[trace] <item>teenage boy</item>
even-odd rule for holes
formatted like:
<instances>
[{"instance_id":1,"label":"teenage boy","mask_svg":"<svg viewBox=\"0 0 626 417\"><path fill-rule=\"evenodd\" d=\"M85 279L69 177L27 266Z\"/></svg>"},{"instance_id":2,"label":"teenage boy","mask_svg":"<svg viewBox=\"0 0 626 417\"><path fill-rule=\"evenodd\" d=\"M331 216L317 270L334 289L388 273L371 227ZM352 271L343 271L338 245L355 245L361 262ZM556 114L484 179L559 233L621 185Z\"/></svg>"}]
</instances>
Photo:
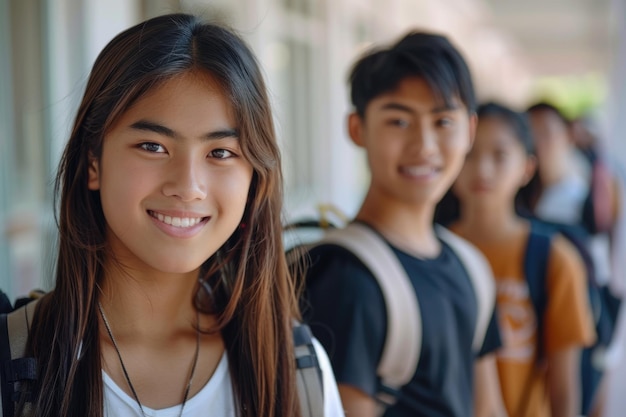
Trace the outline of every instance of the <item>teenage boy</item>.
<instances>
[{"instance_id":1,"label":"teenage boy","mask_svg":"<svg viewBox=\"0 0 626 417\"><path fill-rule=\"evenodd\" d=\"M422 326L421 353L416 372L408 383L395 393L396 403L386 409L384 416L476 417L505 415L500 395L493 353L501 344L493 313L481 349L473 350L472 345L479 307L471 279L456 253L437 234L433 225L434 207L456 178L471 147L476 126L475 99L470 73L462 57L445 37L424 33L410 33L390 48L371 51L356 63L350 77L352 102L356 111L348 116L349 135L354 143L365 150L371 174L369 190L355 220L377 232L392 249L406 271L419 303ZM382 292L370 270L347 250L336 246L322 246L310 252L311 264L308 271L305 309L314 333L330 354L347 416L369 417L379 415L380 409L375 397L381 389L377 369L386 340L387 312ZM406 317L407 326L411 323L412 317Z\"/></svg>"}]
</instances>

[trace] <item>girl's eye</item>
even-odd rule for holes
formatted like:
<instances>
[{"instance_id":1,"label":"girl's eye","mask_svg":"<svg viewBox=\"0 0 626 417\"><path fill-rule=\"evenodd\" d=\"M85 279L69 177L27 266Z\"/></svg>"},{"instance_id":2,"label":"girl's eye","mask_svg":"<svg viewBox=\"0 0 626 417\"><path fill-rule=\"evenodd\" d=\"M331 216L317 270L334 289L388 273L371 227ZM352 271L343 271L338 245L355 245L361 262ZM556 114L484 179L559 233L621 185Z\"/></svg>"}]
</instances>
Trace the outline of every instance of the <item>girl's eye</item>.
<instances>
[{"instance_id":1,"label":"girl's eye","mask_svg":"<svg viewBox=\"0 0 626 417\"><path fill-rule=\"evenodd\" d=\"M145 150L152 153L164 153L165 151L164 147L157 143L148 142L140 144L140 147Z\"/></svg>"},{"instance_id":2,"label":"girl's eye","mask_svg":"<svg viewBox=\"0 0 626 417\"><path fill-rule=\"evenodd\" d=\"M231 151L224 149L215 149L210 152L210 154L213 158L220 159L227 159L233 157L234 155Z\"/></svg>"}]
</instances>

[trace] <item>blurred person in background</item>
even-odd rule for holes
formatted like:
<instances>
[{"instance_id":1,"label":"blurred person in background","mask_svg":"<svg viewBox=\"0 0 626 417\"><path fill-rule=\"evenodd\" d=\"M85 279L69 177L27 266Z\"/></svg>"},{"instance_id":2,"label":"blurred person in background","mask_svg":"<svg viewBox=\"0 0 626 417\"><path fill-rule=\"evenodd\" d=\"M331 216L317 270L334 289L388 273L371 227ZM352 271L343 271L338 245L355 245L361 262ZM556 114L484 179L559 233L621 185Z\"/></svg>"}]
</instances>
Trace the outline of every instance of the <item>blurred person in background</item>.
<instances>
[{"instance_id":1,"label":"blurred person in background","mask_svg":"<svg viewBox=\"0 0 626 417\"><path fill-rule=\"evenodd\" d=\"M597 271L603 304L604 321L609 328L611 337L606 340L602 349L597 352L595 364L596 368L607 373L612 372L622 358L626 341L620 339L617 335L618 318L626 287L626 259L623 255L626 251L626 217L623 210L626 206L625 179L623 168L607 151L605 144L602 140L596 120L591 115L583 115L569 122L573 142L589 166L589 183L590 189L583 208L583 224L592 236L590 242L592 252L597 265ZM604 416L604 411L609 378L602 376L590 407L589 414L595 417Z\"/></svg>"},{"instance_id":2,"label":"blurred person in background","mask_svg":"<svg viewBox=\"0 0 626 417\"><path fill-rule=\"evenodd\" d=\"M479 120L475 142L453 187L438 206L436 220L449 225L451 229L477 246L485 255L492 267L497 284L497 309L503 344L496 357L503 397L509 417L570 417L578 414L580 393L579 358L582 347L593 343L595 334L587 295L583 264L575 248L563 236L546 234L526 219L519 216L516 210L516 195L531 179L535 171L536 163L528 124L524 116L499 104L491 103L478 107Z\"/></svg>"},{"instance_id":3,"label":"blurred person in background","mask_svg":"<svg viewBox=\"0 0 626 417\"><path fill-rule=\"evenodd\" d=\"M584 351L581 364L583 389L582 400L582 414L592 414L603 407L602 373L607 364L603 353L611 342L620 302L607 284L612 280L611 235L620 216L620 193L615 178L608 168L598 140L581 120L571 122L553 105L540 101L527 109L538 159L538 172L525 192L523 203L528 213L548 223L559 231L575 234L582 250L589 253L592 270L589 275L590 285L599 289L598 296L593 299L598 340L596 345Z\"/></svg>"}]
</instances>

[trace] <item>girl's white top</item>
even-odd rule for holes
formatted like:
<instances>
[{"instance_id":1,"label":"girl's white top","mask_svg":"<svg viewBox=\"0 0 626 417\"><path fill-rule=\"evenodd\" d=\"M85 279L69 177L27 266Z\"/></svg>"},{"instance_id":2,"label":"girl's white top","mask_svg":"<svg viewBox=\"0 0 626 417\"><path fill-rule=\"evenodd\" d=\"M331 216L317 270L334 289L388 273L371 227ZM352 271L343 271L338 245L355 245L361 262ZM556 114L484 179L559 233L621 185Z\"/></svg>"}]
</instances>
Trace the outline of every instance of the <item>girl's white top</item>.
<instances>
[{"instance_id":1,"label":"girl's white top","mask_svg":"<svg viewBox=\"0 0 626 417\"><path fill-rule=\"evenodd\" d=\"M188 400L184 408L183 417L207 417L207 412L216 417L236 417L231 380L228 370L228 359L226 353L224 353L214 373L208 382L198 393ZM119 416L142 417L142 413L135 399L128 395L103 371L104 391L104 415L108 417ZM317 340L313 340L323 376L324 398L324 417L345 417L330 363L326 353ZM169 408L156 410L143 406L144 413L148 417L178 417L180 410L180 404Z\"/></svg>"}]
</instances>

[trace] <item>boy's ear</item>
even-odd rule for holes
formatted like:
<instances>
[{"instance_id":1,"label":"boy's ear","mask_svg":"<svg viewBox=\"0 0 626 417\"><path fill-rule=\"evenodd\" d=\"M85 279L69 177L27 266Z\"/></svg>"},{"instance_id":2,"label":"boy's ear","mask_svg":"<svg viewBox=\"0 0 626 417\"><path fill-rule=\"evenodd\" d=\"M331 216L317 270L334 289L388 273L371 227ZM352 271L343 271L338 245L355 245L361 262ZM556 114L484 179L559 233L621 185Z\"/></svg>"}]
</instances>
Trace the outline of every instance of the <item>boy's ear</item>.
<instances>
[{"instance_id":1,"label":"boy's ear","mask_svg":"<svg viewBox=\"0 0 626 417\"><path fill-rule=\"evenodd\" d=\"M363 128L363 120L359 114L354 112L349 114L347 122L348 124L348 132L351 139L356 145L360 147L364 147Z\"/></svg>"},{"instance_id":2,"label":"boy's ear","mask_svg":"<svg viewBox=\"0 0 626 417\"><path fill-rule=\"evenodd\" d=\"M88 190L99 190L100 186L99 176L99 161L90 151L89 156L89 163L88 174L89 172L88 181Z\"/></svg>"},{"instance_id":3,"label":"boy's ear","mask_svg":"<svg viewBox=\"0 0 626 417\"><path fill-rule=\"evenodd\" d=\"M523 177L521 187L525 186L531 181L534 176L537 169L537 158L533 155L529 155L527 158L524 175Z\"/></svg>"},{"instance_id":4,"label":"boy's ear","mask_svg":"<svg viewBox=\"0 0 626 417\"><path fill-rule=\"evenodd\" d=\"M469 120L469 131L470 139L469 144L468 151L472 148L474 143L477 129L478 121L478 117L476 113L475 112L470 115Z\"/></svg>"}]
</instances>

